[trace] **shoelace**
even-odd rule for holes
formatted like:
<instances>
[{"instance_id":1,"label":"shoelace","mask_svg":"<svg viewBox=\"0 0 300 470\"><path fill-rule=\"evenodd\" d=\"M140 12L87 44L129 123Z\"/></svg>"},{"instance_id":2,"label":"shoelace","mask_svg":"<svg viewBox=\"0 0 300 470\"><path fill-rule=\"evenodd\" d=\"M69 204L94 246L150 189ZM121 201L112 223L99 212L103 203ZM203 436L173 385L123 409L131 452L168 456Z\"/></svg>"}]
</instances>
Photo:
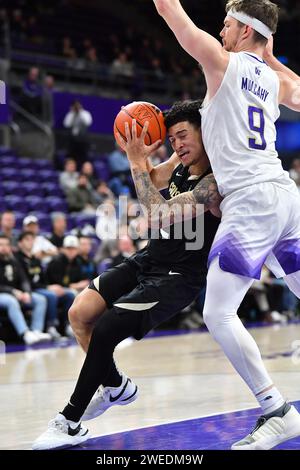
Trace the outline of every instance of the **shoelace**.
<instances>
[{"instance_id":1,"label":"shoelace","mask_svg":"<svg viewBox=\"0 0 300 470\"><path fill-rule=\"evenodd\" d=\"M100 395L105 402L108 398L109 400L110 393L110 389L106 388L107 389L103 388L102 388L101 392L99 388L99 397Z\"/></svg>"},{"instance_id":2,"label":"shoelace","mask_svg":"<svg viewBox=\"0 0 300 470\"><path fill-rule=\"evenodd\" d=\"M263 415L259 417L254 428L251 432L250 435L251 435L261 427L267 420L267 418Z\"/></svg>"},{"instance_id":3,"label":"shoelace","mask_svg":"<svg viewBox=\"0 0 300 470\"><path fill-rule=\"evenodd\" d=\"M64 423L58 420L55 419L51 421L50 420L49 427L52 428L65 432L66 432L66 423Z\"/></svg>"}]
</instances>

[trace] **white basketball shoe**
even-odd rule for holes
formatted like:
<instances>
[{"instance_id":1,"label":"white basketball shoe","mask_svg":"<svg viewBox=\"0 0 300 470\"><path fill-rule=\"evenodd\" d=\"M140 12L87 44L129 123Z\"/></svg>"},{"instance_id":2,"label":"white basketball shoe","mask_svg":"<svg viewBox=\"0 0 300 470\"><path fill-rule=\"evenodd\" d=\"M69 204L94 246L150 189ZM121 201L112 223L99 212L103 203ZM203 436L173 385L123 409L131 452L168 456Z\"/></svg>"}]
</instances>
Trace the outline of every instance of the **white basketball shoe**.
<instances>
[{"instance_id":1,"label":"white basketball shoe","mask_svg":"<svg viewBox=\"0 0 300 470\"><path fill-rule=\"evenodd\" d=\"M46 450L64 447L69 447L77 445L87 440L91 437L88 430L79 423L67 420L60 412L55 418L48 423L48 429L35 440L32 446L32 450Z\"/></svg>"},{"instance_id":2,"label":"white basketball shoe","mask_svg":"<svg viewBox=\"0 0 300 470\"><path fill-rule=\"evenodd\" d=\"M102 414L110 407L116 405L126 405L134 401L138 398L138 388L127 375L122 374L122 384L118 387L100 387L95 394L92 399L85 411L84 415L82 417L82 421L94 419Z\"/></svg>"},{"instance_id":3,"label":"white basketball shoe","mask_svg":"<svg viewBox=\"0 0 300 470\"><path fill-rule=\"evenodd\" d=\"M286 405L286 412L282 417L274 416L267 418L265 416L261 416L258 420L255 427L251 433L241 440L233 444L231 448L233 450L269 450L287 440L300 436L300 415L294 406Z\"/></svg>"}]
</instances>

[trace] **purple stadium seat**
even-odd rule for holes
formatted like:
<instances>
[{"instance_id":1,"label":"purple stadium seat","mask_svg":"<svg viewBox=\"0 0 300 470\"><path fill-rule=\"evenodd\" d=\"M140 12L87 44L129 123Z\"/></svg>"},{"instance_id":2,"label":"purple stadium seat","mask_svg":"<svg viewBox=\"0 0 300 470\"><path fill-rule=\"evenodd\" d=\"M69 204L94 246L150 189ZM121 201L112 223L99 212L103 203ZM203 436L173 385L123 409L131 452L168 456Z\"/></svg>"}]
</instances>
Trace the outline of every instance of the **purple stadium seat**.
<instances>
[{"instance_id":1,"label":"purple stadium seat","mask_svg":"<svg viewBox=\"0 0 300 470\"><path fill-rule=\"evenodd\" d=\"M8 147L4 146L0 146L0 156L5 155L3 156L10 155L11 151L12 150Z\"/></svg>"},{"instance_id":2,"label":"purple stadium seat","mask_svg":"<svg viewBox=\"0 0 300 470\"><path fill-rule=\"evenodd\" d=\"M66 203L64 199L57 197L50 196L50 197L45 198L45 200L43 200L47 203L49 210L49 212L62 212L67 213L68 211L67 203Z\"/></svg>"},{"instance_id":3,"label":"purple stadium seat","mask_svg":"<svg viewBox=\"0 0 300 470\"><path fill-rule=\"evenodd\" d=\"M35 165L34 160L27 158L19 158L17 164L20 169L27 169L25 168L31 169L35 167Z\"/></svg>"},{"instance_id":4,"label":"purple stadium seat","mask_svg":"<svg viewBox=\"0 0 300 470\"><path fill-rule=\"evenodd\" d=\"M70 231L74 228L76 227L76 225L75 221L70 214L66 214L67 226L67 230Z\"/></svg>"},{"instance_id":5,"label":"purple stadium seat","mask_svg":"<svg viewBox=\"0 0 300 470\"><path fill-rule=\"evenodd\" d=\"M1 167L7 166L12 167L16 167L18 163L18 158L14 156L10 155L4 155L0 157L0 163Z\"/></svg>"},{"instance_id":6,"label":"purple stadium seat","mask_svg":"<svg viewBox=\"0 0 300 470\"><path fill-rule=\"evenodd\" d=\"M99 161L93 162L93 165L95 169L95 172L98 178L105 181L108 181L110 177L110 171L108 165L106 161L102 160L103 161Z\"/></svg>"},{"instance_id":7,"label":"purple stadium seat","mask_svg":"<svg viewBox=\"0 0 300 470\"><path fill-rule=\"evenodd\" d=\"M35 169L25 168L27 169L22 169L20 170L21 180L24 181L35 182L39 182L39 175L36 169Z\"/></svg>"},{"instance_id":8,"label":"purple stadium seat","mask_svg":"<svg viewBox=\"0 0 300 470\"><path fill-rule=\"evenodd\" d=\"M67 157L67 151L65 150L58 150L56 153L55 158L57 167L62 170L64 168L64 164Z\"/></svg>"},{"instance_id":9,"label":"purple stadium seat","mask_svg":"<svg viewBox=\"0 0 300 470\"><path fill-rule=\"evenodd\" d=\"M36 167L41 170L49 170L53 169L53 163L51 161L40 159L35 161Z\"/></svg>"},{"instance_id":10,"label":"purple stadium seat","mask_svg":"<svg viewBox=\"0 0 300 470\"><path fill-rule=\"evenodd\" d=\"M4 198L1 197L0 200L0 213L1 213L7 209L7 205L4 199Z\"/></svg>"},{"instance_id":11,"label":"purple stadium seat","mask_svg":"<svg viewBox=\"0 0 300 470\"><path fill-rule=\"evenodd\" d=\"M58 183L45 182L41 184L41 186L47 196L52 196L64 198L64 194L60 187Z\"/></svg>"},{"instance_id":12,"label":"purple stadium seat","mask_svg":"<svg viewBox=\"0 0 300 470\"><path fill-rule=\"evenodd\" d=\"M36 211L32 213L38 218L38 219L41 232L51 232L52 228L52 223L50 215L44 212L38 212Z\"/></svg>"},{"instance_id":13,"label":"purple stadium seat","mask_svg":"<svg viewBox=\"0 0 300 470\"><path fill-rule=\"evenodd\" d=\"M29 196L34 196L43 197L45 194L44 190L39 183L35 182L31 182L27 181L28 182L23 182L21 185L24 189L26 191L26 195Z\"/></svg>"},{"instance_id":14,"label":"purple stadium seat","mask_svg":"<svg viewBox=\"0 0 300 470\"><path fill-rule=\"evenodd\" d=\"M4 197L4 200L7 206L7 208L13 211L22 212L27 212L28 210L28 204L27 202L23 197L11 195L9 195Z\"/></svg>"},{"instance_id":15,"label":"purple stadium seat","mask_svg":"<svg viewBox=\"0 0 300 470\"><path fill-rule=\"evenodd\" d=\"M85 214L79 214L75 216L76 224L77 227L83 227L83 226L88 224L93 226L94 228L95 226L96 221L96 217L95 215Z\"/></svg>"},{"instance_id":16,"label":"purple stadium seat","mask_svg":"<svg viewBox=\"0 0 300 470\"><path fill-rule=\"evenodd\" d=\"M47 212L48 210L48 206L43 197L37 196L31 195L33 196L26 196L25 199L29 207L29 209L32 213L32 211Z\"/></svg>"},{"instance_id":17,"label":"purple stadium seat","mask_svg":"<svg viewBox=\"0 0 300 470\"><path fill-rule=\"evenodd\" d=\"M112 264L112 260L109 258L107 258L100 262L97 266L97 271L99 275L101 274L109 268L110 268L111 264Z\"/></svg>"},{"instance_id":18,"label":"purple stadium seat","mask_svg":"<svg viewBox=\"0 0 300 470\"><path fill-rule=\"evenodd\" d=\"M2 181L5 180L20 181L21 179L20 172L17 168L11 167L2 167L0 170L0 177Z\"/></svg>"},{"instance_id":19,"label":"purple stadium seat","mask_svg":"<svg viewBox=\"0 0 300 470\"><path fill-rule=\"evenodd\" d=\"M5 194L8 195L24 196L25 192L25 191L22 187L18 181L2 181L1 185Z\"/></svg>"},{"instance_id":20,"label":"purple stadium seat","mask_svg":"<svg viewBox=\"0 0 300 470\"><path fill-rule=\"evenodd\" d=\"M28 212L21 212L15 211L14 213L16 220L16 224L15 228L18 230L22 230L23 226L23 219L26 217L27 213Z\"/></svg>"},{"instance_id":21,"label":"purple stadium seat","mask_svg":"<svg viewBox=\"0 0 300 470\"><path fill-rule=\"evenodd\" d=\"M39 177L41 182L51 182L55 183L58 182L58 173L56 170L50 169L46 169L48 170L39 170Z\"/></svg>"}]
</instances>

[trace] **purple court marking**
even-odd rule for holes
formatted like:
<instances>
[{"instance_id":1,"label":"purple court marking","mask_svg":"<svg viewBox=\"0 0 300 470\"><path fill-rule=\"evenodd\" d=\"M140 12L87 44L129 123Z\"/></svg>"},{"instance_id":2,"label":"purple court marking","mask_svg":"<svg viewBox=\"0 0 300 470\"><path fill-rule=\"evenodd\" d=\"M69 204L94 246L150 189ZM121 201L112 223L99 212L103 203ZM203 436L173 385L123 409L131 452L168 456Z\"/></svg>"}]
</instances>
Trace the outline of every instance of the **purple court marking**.
<instances>
[{"instance_id":1,"label":"purple court marking","mask_svg":"<svg viewBox=\"0 0 300 470\"><path fill-rule=\"evenodd\" d=\"M76 446L71 450L229 450L232 443L242 438L252 430L259 415L259 409L251 409L241 411L222 414L155 426L144 428L93 438L80 446ZM275 449L295 450L300 449L300 436L281 444ZM294 403L298 410L300 409L300 400Z\"/></svg>"},{"instance_id":2,"label":"purple court marking","mask_svg":"<svg viewBox=\"0 0 300 470\"><path fill-rule=\"evenodd\" d=\"M6 353L11 353L20 352L28 350L50 349L64 348L76 345L77 344L75 339L67 338L67 339L59 341L55 341L46 343L40 343L35 345L29 346L28 346L24 344L10 344L6 345Z\"/></svg>"},{"instance_id":3,"label":"purple court marking","mask_svg":"<svg viewBox=\"0 0 300 470\"><path fill-rule=\"evenodd\" d=\"M30 347L23 344L10 344L6 345L6 353L11 353L20 352L24 351L28 349L43 349L64 348L76 345L76 339L67 339L62 341L38 344ZM171 336L177 336L186 335L207 333L208 332L205 326L204 326L194 330L184 330L180 329L174 330L158 330L149 332L143 339L149 339L158 337ZM246 323L245 326L249 329L254 328L271 327L275 325L264 322L252 322L250 323ZM283 328L292 324L300 324L300 319L298 320L291 320L286 324L278 326Z\"/></svg>"}]
</instances>

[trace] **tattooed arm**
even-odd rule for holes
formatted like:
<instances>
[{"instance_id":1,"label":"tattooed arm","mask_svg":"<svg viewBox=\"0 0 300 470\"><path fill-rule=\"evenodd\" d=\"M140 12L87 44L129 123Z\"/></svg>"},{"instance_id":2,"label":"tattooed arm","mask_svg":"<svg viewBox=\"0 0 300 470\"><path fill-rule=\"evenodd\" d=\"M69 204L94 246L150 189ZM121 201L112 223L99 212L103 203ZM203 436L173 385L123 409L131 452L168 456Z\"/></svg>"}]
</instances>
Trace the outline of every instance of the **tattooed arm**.
<instances>
[{"instance_id":1,"label":"tattooed arm","mask_svg":"<svg viewBox=\"0 0 300 470\"><path fill-rule=\"evenodd\" d=\"M213 175L211 174L202 179L193 190L179 195L168 201L161 195L152 182L147 167L146 161L150 148L153 152L161 143L160 140L151 146L145 146L144 139L149 125L146 122L141 134L138 138L137 136L135 119L133 120L131 133L127 122L125 126L126 141L118 134L119 143L126 151L130 166L138 198L152 226L166 226L172 223L180 221L194 217L207 210L218 211L219 204L222 199L218 191L217 185Z\"/></svg>"},{"instance_id":2,"label":"tattooed arm","mask_svg":"<svg viewBox=\"0 0 300 470\"><path fill-rule=\"evenodd\" d=\"M152 182L148 172L141 167L135 165L131 165L131 170L138 198L143 207L146 211L150 219L152 224L163 226L186 219L194 217L204 211L217 209L222 199L219 193L213 174L208 175L199 182L193 191L183 193L175 197L170 200L166 200L155 187Z\"/></svg>"}]
</instances>

